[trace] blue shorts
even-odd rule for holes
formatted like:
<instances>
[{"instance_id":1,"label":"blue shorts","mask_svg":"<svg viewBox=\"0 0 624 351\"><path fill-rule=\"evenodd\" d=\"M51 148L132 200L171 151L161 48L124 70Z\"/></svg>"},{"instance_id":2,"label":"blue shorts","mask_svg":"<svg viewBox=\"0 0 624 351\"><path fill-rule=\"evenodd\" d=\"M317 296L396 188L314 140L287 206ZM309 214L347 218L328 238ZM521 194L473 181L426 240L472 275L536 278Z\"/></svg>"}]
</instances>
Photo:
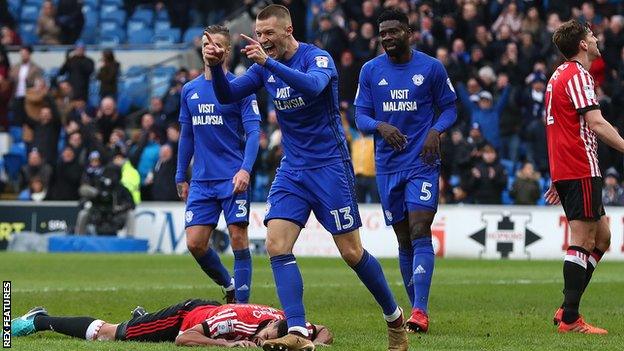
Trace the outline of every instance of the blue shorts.
<instances>
[{"instance_id":1,"label":"blue shorts","mask_svg":"<svg viewBox=\"0 0 624 351\"><path fill-rule=\"evenodd\" d=\"M354 190L354 173L350 161L332 164L315 169L295 170L288 170L278 169L267 199L267 212L265 218L265 224L272 219L284 219L295 223L303 229L308 219L311 211L315 214L316 218L327 231L335 235L350 232L362 226Z\"/></svg>"},{"instance_id":2,"label":"blue shorts","mask_svg":"<svg viewBox=\"0 0 624 351\"><path fill-rule=\"evenodd\" d=\"M439 177L440 171L438 166L422 165L416 168L387 174L377 174L377 182L386 225L391 225L400 222L406 218L405 213L412 211L429 211L436 212L438 204L439 182Z\"/></svg>"},{"instance_id":3,"label":"blue shorts","mask_svg":"<svg viewBox=\"0 0 624 351\"><path fill-rule=\"evenodd\" d=\"M232 180L205 181L191 181L190 185L188 198L186 203L185 222L185 227L200 225L206 225L217 226L221 212L223 210L225 219L228 225L235 223L248 223L249 219L249 191L239 194L233 194L233 187Z\"/></svg>"}]
</instances>

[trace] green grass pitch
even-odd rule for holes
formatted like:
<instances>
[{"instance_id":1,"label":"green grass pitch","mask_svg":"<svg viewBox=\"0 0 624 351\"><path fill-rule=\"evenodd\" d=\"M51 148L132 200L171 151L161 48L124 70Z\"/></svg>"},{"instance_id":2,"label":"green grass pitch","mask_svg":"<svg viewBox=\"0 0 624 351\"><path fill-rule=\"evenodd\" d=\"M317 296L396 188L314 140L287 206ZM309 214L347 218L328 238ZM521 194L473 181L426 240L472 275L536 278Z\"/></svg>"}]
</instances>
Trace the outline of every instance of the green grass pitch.
<instances>
[{"instance_id":1,"label":"green grass pitch","mask_svg":"<svg viewBox=\"0 0 624 351\"><path fill-rule=\"evenodd\" d=\"M558 335L551 321L552 315L562 296L561 261L484 261L447 259L437 261L430 302L431 326L428 335L410 335L410 350L623 350L624 343L624 263L608 261L601 263L583 301L582 310L589 321L610 331L608 336ZM138 255L30 254L0 253L0 275L3 280L12 280L12 311L14 319L35 305L44 305L52 315L87 315L117 323L129 318L129 311L139 304L152 311L191 297L221 299L221 290L205 277L190 256ZM298 261L304 277L305 287L304 298L309 320L329 326L334 333L335 343L331 350L383 350L386 345L385 329L379 308L351 270L339 259L301 257ZM13 338L13 349L21 350L172 350L174 344L153 344L85 341L45 332L22 338ZM252 301L278 307L268 257L254 257ZM403 309L409 309L396 260L381 260L388 280ZM225 264L231 267L232 259L226 256Z\"/></svg>"}]
</instances>

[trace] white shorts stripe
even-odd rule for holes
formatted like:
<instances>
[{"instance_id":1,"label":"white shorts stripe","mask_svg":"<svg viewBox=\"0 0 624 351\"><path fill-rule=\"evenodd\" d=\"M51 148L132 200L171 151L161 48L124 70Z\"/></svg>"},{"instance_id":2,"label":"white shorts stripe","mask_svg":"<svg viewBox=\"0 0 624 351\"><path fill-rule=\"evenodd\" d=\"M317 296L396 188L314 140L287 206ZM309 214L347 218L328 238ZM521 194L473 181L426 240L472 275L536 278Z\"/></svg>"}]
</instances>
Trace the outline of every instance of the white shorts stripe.
<instances>
[{"instance_id":1,"label":"white shorts stripe","mask_svg":"<svg viewBox=\"0 0 624 351\"><path fill-rule=\"evenodd\" d=\"M565 255L564 261L566 261L574 263L586 269L587 267L587 262L581 258L575 255Z\"/></svg>"}]
</instances>

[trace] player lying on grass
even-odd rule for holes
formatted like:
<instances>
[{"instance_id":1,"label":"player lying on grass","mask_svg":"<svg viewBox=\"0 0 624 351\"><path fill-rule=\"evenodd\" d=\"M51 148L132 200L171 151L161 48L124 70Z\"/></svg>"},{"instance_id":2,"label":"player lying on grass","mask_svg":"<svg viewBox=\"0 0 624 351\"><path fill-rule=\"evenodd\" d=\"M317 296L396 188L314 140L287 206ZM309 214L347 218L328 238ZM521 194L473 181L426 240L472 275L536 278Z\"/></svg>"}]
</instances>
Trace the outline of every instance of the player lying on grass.
<instances>
[{"instance_id":1,"label":"player lying on grass","mask_svg":"<svg viewBox=\"0 0 624 351\"><path fill-rule=\"evenodd\" d=\"M173 342L180 346L254 347L263 345L265 340L273 339L286 335L288 329L283 311L268 306L252 304L230 304L222 305L217 302L197 299L192 299L165 308L153 313L140 313L135 309L132 319L118 324L114 324L90 317L51 317L43 307L34 308L24 315L12 321L11 332L13 336L25 336L41 331L51 330L63 334L92 341L108 341ZM332 344L333 338L329 330L325 326L307 323L310 340L316 345Z\"/></svg>"}]
</instances>

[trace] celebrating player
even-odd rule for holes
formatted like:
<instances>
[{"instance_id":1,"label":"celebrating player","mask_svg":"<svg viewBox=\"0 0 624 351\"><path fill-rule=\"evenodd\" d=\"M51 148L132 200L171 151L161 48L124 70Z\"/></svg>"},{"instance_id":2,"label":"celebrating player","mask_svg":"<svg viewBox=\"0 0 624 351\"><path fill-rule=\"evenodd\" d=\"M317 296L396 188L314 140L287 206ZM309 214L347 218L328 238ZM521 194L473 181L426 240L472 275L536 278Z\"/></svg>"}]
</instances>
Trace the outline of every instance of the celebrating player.
<instances>
[{"instance_id":1,"label":"celebrating player","mask_svg":"<svg viewBox=\"0 0 624 351\"><path fill-rule=\"evenodd\" d=\"M192 299L165 308L155 313L133 313L133 318L118 324L114 324L90 317L51 317L43 307L34 308L23 316L12 321L11 332L13 336L25 336L41 331L49 330L66 335L91 341L107 341L174 342L179 346L255 347L262 345L265 340L275 338L288 332L283 312L268 306L249 304L237 304L221 305L217 302L196 299ZM314 344L330 344L334 341L327 327L306 323L306 327L309 331L310 339Z\"/></svg>"},{"instance_id":2,"label":"celebrating player","mask_svg":"<svg viewBox=\"0 0 624 351\"><path fill-rule=\"evenodd\" d=\"M181 95L180 121L181 131L176 179L179 196L186 201L185 223L188 249L206 274L225 289L227 302L247 303L250 295L252 267L247 230L249 215L249 183L251 170L256 158L259 146L260 116L255 96L251 95L235 100L230 104L220 104L216 99L211 82L211 72L206 66L205 74L184 85ZM209 246L210 235L217 224L222 209L227 223L235 258L233 280L216 253ZM208 27L202 38L204 61L206 65L211 57L207 51L208 35L212 35L212 45L219 45L226 57L230 50L230 36L227 27L215 25ZM186 172L193 155L194 161L190 188L187 182ZM226 72L225 62L216 67L226 79L233 79L234 75Z\"/></svg>"},{"instance_id":3,"label":"celebrating player","mask_svg":"<svg viewBox=\"0 0 624 351\"><path fill-rule=\"evenodd\" d=\"M333 60L327 52L312 45L298 42L294 39L290 15L286 7L271 4L258 13L256 21L257 41L243 35L249 44L241 50L249 58L255 62L244 75L231 81L227 80L219 68L225 50L215 43L206 50L211 56L209 63L217 98L223 103L234 101L254 92L264 86L273 99L282 133L284 154L268 197L265 221L268 227L267 244L278 295L288 321L289 334L279 339L267 341L264 345L265 350L314 350L314 346L306 337L308 332L305 326L305 312L303 304L303 281L292 249L312 210L324 228L330 232L344 260L351 266L382 308L388 326L389 350L407 350L407 337L404 329L402 312L395 302L378 261L362 247L359 234L361 222L354 193L354 174L339 114L337 87L337 73Z\"/></svg>"},{"instance_id":4,"label":"celebrating player","mask_svg":"<svg viewBox=\"0 0 624 351\"><path fill-rule=\"evenodd\" d=\"M613 127L603 118L595 94L594 80L588 72L591 62L601 55L597 46L597 39L589 28L574 19L561 25L553 34L553 41L566 59L553 74L548 83L545 96L545 113L550 172L553 183L545 195L550 204L561 203L569 223L571 232L570 243L565 256L563 269L564 283L564 303L556 312L554 320L560 332L575 332L591 334L607 334L606 330L589 325L579 313L580 300L601 257L609 248L611 235L601 198L602 180L597 157L596 134L604 143L624 153L624 141Z\"/></svg>"},{"instance_id":5,"label":"celebrating player","mask_svg":"<svg viewBox=\"0 0 624 351\"><path fill-rule=\"evenodd\" d=\"M434 254L431 237L431 226L437 209L440 167L440 134L449 128L456 120L455 93L444 67L439 61L409 46L410 29L407 16L399 10L387 10L378 17L379 33L385 53L367 62L361 69L358 92L355 101L357 126L363 133L374 134L376 145L375 157L378 187L387 225L392 225L398 239L400 271L412 306L411 318L406 322L406 328L413 332L426 332L428 328L428 300L434 265ZM440 113L436 120L436 108Z\"/></svg>"}]
</instances>

